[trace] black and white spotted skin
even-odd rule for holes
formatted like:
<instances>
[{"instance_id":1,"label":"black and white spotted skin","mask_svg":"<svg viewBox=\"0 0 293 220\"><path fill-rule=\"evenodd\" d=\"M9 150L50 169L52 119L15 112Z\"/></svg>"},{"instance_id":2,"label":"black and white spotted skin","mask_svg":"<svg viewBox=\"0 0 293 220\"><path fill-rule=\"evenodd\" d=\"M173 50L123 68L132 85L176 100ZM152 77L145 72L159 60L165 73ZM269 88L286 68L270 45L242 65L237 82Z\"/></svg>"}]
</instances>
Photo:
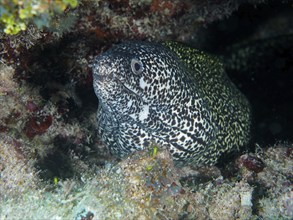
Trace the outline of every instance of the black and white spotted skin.
<instances>
[{"instance_id":1,"label":"black and white spotted skin","mask_svg":"<svg viewBox=\"0 0 293 220\"><path fill-rule=\"evenodd\" d=\"M249 138L250 110L249 105L245 99L226 76L220 63L215 59L196 50L173 43L168 43L164 45L148 42L130 41L115 46L106 52L96 57L93 63L94 90L99 100L99 107L97 115L98 126L98 132L104 143L108 146L112 153L122 157L134 151L143 149L153 143L168 147L175 160L182 161L191 161L197 164L214 164L222 153L227 152L240 147L247 143Z\"/></svg>"}]
</instances>

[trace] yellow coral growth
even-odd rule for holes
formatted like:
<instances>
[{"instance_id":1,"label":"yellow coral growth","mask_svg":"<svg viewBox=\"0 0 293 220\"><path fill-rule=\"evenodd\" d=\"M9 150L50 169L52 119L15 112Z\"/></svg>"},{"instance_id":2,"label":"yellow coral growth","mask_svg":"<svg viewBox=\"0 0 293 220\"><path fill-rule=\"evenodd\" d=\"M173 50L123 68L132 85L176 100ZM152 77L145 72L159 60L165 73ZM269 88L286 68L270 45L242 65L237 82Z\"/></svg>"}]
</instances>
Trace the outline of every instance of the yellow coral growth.
<instances>
[{"instance_id":1,"label":"yellow coral growth","mask_svg":"<svg viewBox=\"0 0 293 220\"><path fill-rule=\"evenodd\" d=\"M73 8L77 7L78 3L78 0L53 0L55 1L39 0L40 1L32 0L20 1L16 0L10 1L4 0L0 0L0 22L3 27L3 31L7 34L13 35L18 33L23 30L26 30L26 28L29 23L33 23L39 27L48 26L51 17L52 17L57 13L61 13L65 11L68 7Z\"/></svg>"}]
</instances>

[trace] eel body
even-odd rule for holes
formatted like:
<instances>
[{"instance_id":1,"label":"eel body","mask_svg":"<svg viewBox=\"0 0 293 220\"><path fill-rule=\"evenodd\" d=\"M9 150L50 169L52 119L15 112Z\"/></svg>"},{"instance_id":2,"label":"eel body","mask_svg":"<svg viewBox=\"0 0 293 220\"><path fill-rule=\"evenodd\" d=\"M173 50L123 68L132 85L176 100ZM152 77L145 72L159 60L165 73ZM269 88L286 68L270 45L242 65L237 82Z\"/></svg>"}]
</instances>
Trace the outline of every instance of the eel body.
<instances>
[{"instance_id":1,"label":"eel body","mask_svg":"<svg viewBox=\"0 0 293 220\"><path fill-rule=\"evenodd\" d=\"M113 154L123 157L134 151L141 150L154 143L169 149L175 161L190 162L197 165L210 164L215 164L220 156L225 153L237 150L248 143L250 136L251 111L249 103L244 96L227 77L222 64L217 58L194 49L175 42L168 42L161 44L149 42L129 41L117 45L94 59L93 65L93 84L95 92L99 100L99 107L97 115L98 133Z\"/></svg>"}]
</instances>

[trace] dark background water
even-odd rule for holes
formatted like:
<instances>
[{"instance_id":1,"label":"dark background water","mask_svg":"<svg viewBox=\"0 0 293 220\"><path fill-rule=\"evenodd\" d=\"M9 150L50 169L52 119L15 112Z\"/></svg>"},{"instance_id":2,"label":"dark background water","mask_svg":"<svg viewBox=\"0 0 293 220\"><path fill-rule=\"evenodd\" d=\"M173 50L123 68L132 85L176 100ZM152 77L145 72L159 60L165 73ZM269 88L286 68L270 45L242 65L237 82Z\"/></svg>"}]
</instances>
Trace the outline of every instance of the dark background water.
<instances>
[{"instance_id":1,"label":"dark background water","mask_svg":"<svg viewBox=\"0 0 293 220\"><path fill-rule=\"evenodd\" d=\"M250 5L243 5L232 16L227 19L213 23L206 28L203 28L199 38L194 43L195 47L224 56L224 60L233 53L233 49L227 49L236 44L241 44L247 47L257 47L258 52L256 57L253 53L248 56L246 65L237 70L228 68L227 71L230 77L238 87L248 98L252 106L253 114L252 143L265 144L273 145L277 141L293 141L293 13L292 2L282 3L275 1L266 4L258 5L257 7ZM269 46L262 42L273 42Z\"/></svg>"}]
</instances>

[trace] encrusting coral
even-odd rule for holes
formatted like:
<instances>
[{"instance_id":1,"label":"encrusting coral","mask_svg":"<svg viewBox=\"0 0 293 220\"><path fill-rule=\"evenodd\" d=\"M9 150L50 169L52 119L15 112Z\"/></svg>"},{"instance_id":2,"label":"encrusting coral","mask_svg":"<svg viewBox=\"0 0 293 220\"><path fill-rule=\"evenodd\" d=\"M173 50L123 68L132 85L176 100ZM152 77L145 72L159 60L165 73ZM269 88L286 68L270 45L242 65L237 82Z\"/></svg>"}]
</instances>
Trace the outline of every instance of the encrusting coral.
<instances>
[{"instance_id":1,"label":"encrusting coral","mask_svg":"<svg viewBox=\"0 0 293 220\"><path fill-rule=\"evenodd\" d=\"M149 149L135 153L125 160L115 165L108 164L94 175L91 169L85 171L80 179L61 180L53 186L48 185L44 188L34 184L39 181L36 177L36 173L32 172L30 176L24 175L27 181L23 187L22 197L1 196L0 219L10 219L13 211L13 217L17 218L21 216L30 219L38 219L42 217L50 219L102 219L117 218L138 219L161 218L181 219L256 219L260 217L271 219L289 219L292 214L292 184L290 187L290 179L292 164L292 155L291 146L287 147L280 145L272 148L268 148L263 151L265 168L259 174L242 167L234 178L223 178L221 171L212 179L203 181L197 185L197 189L193 191L190 187L185 186L186 180L182 182L181 177L188 175L186 171L179 170L175 167L168 151L158 148L158 152L154 153L153 149ZM204 171L205 176L214 173L216 168L209 168ZM274 159L280 156L285 157L282 162ZM22 163L18 162L16 168L5 168L17 170ZM4 175L0 180L6 182L8 177ZM269 189L266 193L262 193L263 188ZM199 174L195 179L200 178L204 174ZM276 182L276 178L283 183ZM237 181L233 180L237 175ZM3 148L3 141L0 146ZM189 179L193 177L189 174ZM19 171L15 174L20 175ZM8 142L5 142L6 147Z\"/></svg>"}]
</instances>

